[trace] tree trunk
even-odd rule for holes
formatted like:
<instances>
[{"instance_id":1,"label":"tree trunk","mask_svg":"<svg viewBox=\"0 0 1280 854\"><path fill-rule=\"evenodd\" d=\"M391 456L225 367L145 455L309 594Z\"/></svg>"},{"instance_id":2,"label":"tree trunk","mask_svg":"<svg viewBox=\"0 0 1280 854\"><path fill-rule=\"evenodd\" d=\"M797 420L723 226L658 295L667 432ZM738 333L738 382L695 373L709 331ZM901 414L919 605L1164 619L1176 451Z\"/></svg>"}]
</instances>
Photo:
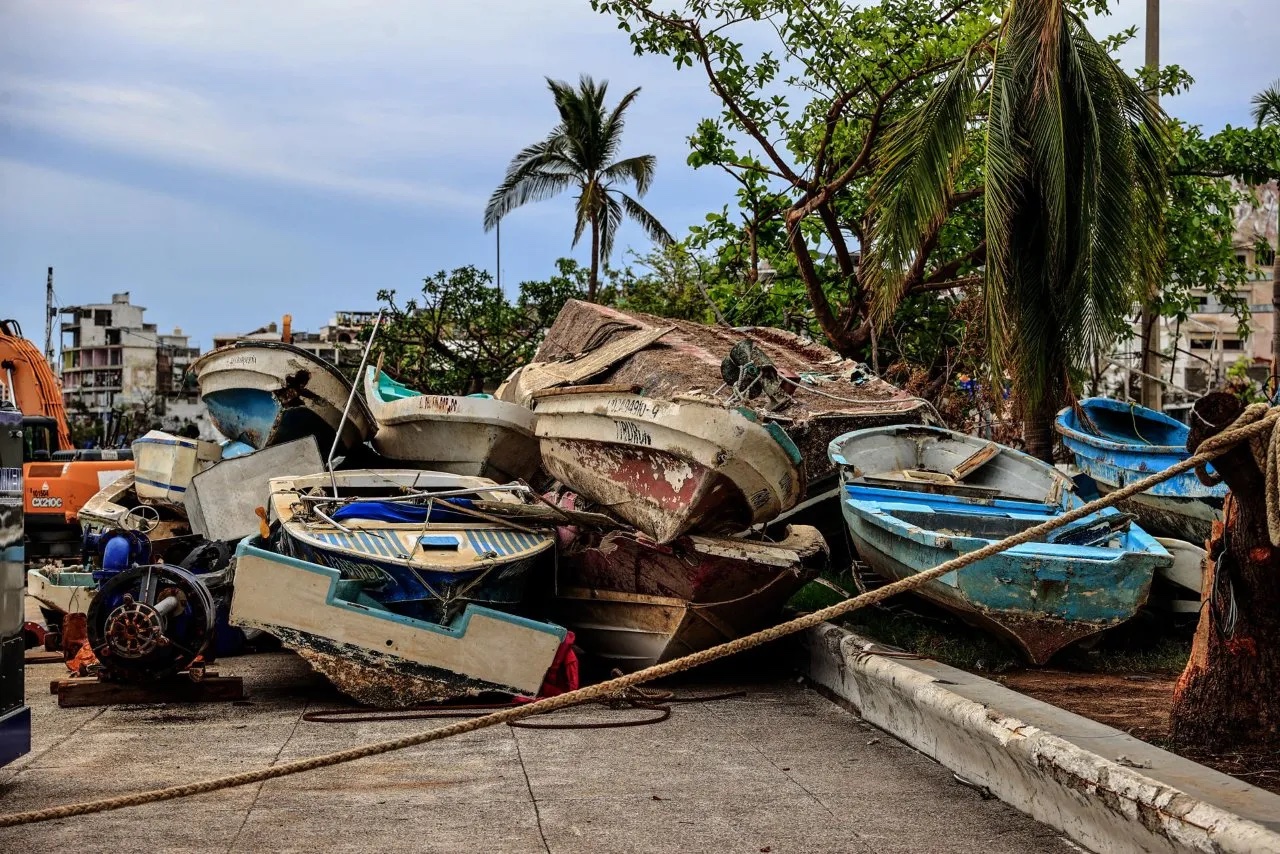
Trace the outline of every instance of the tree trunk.
<instances>
[{"instance_id":1,"label":"tree trunk","mask_svg":"<svg viewBox=\"0 0 1280 854\"><path fill-rule=\"evenodd\" d=\"M1057 411L1054 398L1047 394L1042 396L1038 404L1025 413L1023 419L1023 428L1025 448L1027 453L1052 465L1053 439L1053 424Z\"/></svg>"},{"instance_id":2,"label":"tree trunk","mask_svg":"<svg viewBox=\"0 0 1280 854\"><path fill-rule=\"evenodd\" d=\"M1271 373L1273 378L1280 377L1280 226L1278 226L1276 251L1273 257L1272 274L1273 293L1272 298L1273 311L1272 316L1273 329L1272 344L1272 366ZM1280 182L1277 182L1277 207L1280 211ZM1276 379L1272 389L1273 394L1280 385L1280 379Z\"/></svg>"},{"instance_id":3,"label":"tree trunk","mask_svg":"<svg viewBox=\"0 0 1280 854\"><path fill-rule=\"evenodd\" d=\"M1141 377L1141 393L1140 397L1142 405L1157 411L1163 411L1163 388L1159 381L1153 378L1161 376L1161 369L1159 357L1159 313L1144 306L1141 316L1141 343L1142 353L1140 361L1140 368L1147 376Z\"/></svg>"},{"instance_id":4,"label":"tree trunk","mask_svg":"<svg viewBox=\"0 0 1280 854\"><path fill-rule=\"evenodd\" d=\"M787 215L785 221L790 247L797 262L800 274L813 307L817 322L833 348L842 356L851 357L855 350L846 327L839 322L832 310L810 255L808 246L800 227L803 213L793 208Z\"/></svg>"},{"instance_id":5,"label":"tree trunk","mask_svg":"<svg viewBox=\"0 0 1280 854\"><path fill-rule=\"evenodd\" d=\"M600 246L599 233L599 223L597 213L593 210L591 217L591 261L588 285L587 301L595 303L597 294Z\"/></svg>"},{"instance_id":6,"label":"tree trunk","mask_svg":"<svg viewBox=\"0 0 1280 854\"><path fill-rule=\"evenodd\" d=\"M1280 550L1272 546L1268 536L1265 474L1259 468L1248 445L1239 445L1212 464L1232 491L1227 501L1225 525L1215 524L1204 575L1202 607L1189 661L1175 688L1170 727L1173 741L1209 750L1280 745ZM1194 405L1188 448L1193 453L1202 441L1228 427L1244 408L1239 398L1217 392L1201 399Z\"/></svg>"}]
</instances>

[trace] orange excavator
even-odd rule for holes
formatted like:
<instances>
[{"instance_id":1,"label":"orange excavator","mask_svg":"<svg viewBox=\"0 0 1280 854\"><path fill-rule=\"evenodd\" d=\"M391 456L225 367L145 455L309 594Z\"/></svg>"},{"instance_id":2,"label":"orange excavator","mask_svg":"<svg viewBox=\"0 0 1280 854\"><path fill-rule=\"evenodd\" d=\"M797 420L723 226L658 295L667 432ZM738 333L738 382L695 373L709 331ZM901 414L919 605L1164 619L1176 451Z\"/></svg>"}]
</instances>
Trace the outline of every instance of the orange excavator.
<instances>
[{"instance_id":1,"label":"orange excavator","mask_svg":"<svg viewBox=\"0 0 1280 854\"><path fill-rule=\"evenodd\" d=\"M22 335L21 327L16 320L0 320L0 398L11 399L22 414L24 439L23 460L25 561L30 565L78 556L82 534L76 517L81 507L99 490L133 468L131 450L75 450L72 444L60 384L40 351Z\"/></svg>"}]
</instances>

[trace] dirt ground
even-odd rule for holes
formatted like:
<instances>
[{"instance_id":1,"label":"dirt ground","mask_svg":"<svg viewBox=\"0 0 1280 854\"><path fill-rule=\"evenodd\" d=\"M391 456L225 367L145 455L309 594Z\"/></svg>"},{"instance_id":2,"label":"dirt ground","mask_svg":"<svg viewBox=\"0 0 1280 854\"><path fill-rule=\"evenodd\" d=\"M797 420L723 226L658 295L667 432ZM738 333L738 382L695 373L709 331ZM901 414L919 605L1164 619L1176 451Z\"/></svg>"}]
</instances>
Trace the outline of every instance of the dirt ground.
<instances>
[{"instance_id":1,"label":"dirt ground","mask_svg":"<svg viewBox=\"0 0 1280 854\"><path fill-rule=\"evenodd\" d=\"M1210 754L1172 745L1166 740L1175 678L1162 675L1118 675L1071 672L1055 670L1020 670L991 677L1012 689L1129 733L1135 737L1280 795L1280 751L1260 751L1222 754Z\"/></svg>"}]
</instances>

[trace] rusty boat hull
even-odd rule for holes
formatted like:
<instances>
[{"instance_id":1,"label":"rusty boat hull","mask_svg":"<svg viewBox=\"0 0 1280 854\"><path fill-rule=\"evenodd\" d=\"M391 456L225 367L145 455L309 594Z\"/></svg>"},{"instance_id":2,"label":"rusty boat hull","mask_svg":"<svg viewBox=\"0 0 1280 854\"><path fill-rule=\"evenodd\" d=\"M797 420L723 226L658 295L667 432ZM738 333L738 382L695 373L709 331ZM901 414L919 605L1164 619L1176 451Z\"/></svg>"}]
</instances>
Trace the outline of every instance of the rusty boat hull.
<instances>
[{"instance_id":1,"label":"rusty boat hull","mask_svg":"<svg viewBox=\"0 0 1280 854\"><path fill-rule=\"evenodd\" d=\"M373 435L373 419L362 399L357 394L344 423L343 413L353 387L335 366L297 347L280 342L241 341L206 353L192 365L212 424L223 436L249 445L256 450L313 435L326 455L341 424L340 453L348 453Z\"/></svg>"},{"instance_id":2,"label":"rusty boat hull","mask_svg":"<svg viewBox=\"0 0 1280 854\"><path fill-rule=\"evenodd\" d=\"M797 503L803 493L799 451L775 425L758 423L750 413L728 408L716 401L686 396L669 401L642 396L631 389L608 386L586 386L542 392L535 398L542 463L547 473L586 499L629 522L659 542L669 542L687 532L735 533L771 519Z\"/></svg>"},{"instance_id":3,"label":"rusty boat hull","mask_svg":"<svg viewBox=\"0 0 1280 854\"><path fill-rule=\"evenodd\" d=\"M1015 450L938 428L893 427L854 432L833 442L830 452L843 474L842 510L858 558L879 574L893 580L904 579L1049 520L1082 503L1066 478L1050 466ZM1052 533L1043 540L1020 545L924 584L915 593L953 612L967 622L1008 640L1032 664L1044 664L1063 647L1129 620L1148 599L1154 573L1172 565L1172 557L1156 540L1110 507Z\"/></svg>"},{"instance_id":4,"label":"rusty boat hull","mask_svg":"<svg viewBox=\"0 0 1280 854\"><path fill-rule=\"evenodd\" d=\"M559 564L557 592L551 608L555 618L573 631L582 650L611 668L631 671L685 655L747 634L773 623L790 597L825 566L828 554L826 543L816 529L794 525L778 543L732 538L689 536L664 546L633 532L615 532L603 535L578 534L565 548Z\"/></svg>"}]
</instances>

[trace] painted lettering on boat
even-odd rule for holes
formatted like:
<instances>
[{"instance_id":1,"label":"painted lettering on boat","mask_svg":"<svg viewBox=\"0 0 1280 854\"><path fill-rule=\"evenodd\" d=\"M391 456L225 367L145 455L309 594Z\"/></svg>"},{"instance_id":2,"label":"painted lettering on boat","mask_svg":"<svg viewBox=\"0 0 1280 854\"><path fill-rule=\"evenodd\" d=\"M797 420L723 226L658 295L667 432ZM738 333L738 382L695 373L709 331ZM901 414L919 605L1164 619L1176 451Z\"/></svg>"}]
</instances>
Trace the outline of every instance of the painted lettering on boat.
<instances>
[{"instance_id":1,"label":"painted lettering on boat","mask_svg":"<svg viewBox=\"0 0 1280 854\"><path fill-rule=\"evenodd\" d=\"M610 413L619 412L638 417L656 417L662 409L657 402L635 397L617 397L608 399L605 410Z\"/></svg>"},{"instance_id":2,"label":"painted lettering on boat","mask_svg":"<svg viewBox=\"0 0 1280 854\"><path fill-rule=\"evenodd\" d=\"M244 354L246 355L238 355L229 357L227 360L227 365L256 365L258 360L256 355Z\"/></svg>"},{"instance_id":3,"label":"painted lettering on boat","mask_svg":"<svg viewBox=\"0 0 1280 854\"><path fill-rule=\"evenodd\" d=\"M649 433L631 422L614 420L618 440L635 445L652 446L653 442L652 437Z\"/></svg>"},{"instance_id":4,"label":"painted lettering on boat","mask_svg":"<svg viewBox=\"0 0 1280 854\"><path fill-rule=\"evenodd\" d=\"M419 409L428 411L437 412L444 414L453 414L458 410L459 406L458 398L449 396L439 396L425 395L416 399L419 403Z\"/></svg>"}]
</instances>

